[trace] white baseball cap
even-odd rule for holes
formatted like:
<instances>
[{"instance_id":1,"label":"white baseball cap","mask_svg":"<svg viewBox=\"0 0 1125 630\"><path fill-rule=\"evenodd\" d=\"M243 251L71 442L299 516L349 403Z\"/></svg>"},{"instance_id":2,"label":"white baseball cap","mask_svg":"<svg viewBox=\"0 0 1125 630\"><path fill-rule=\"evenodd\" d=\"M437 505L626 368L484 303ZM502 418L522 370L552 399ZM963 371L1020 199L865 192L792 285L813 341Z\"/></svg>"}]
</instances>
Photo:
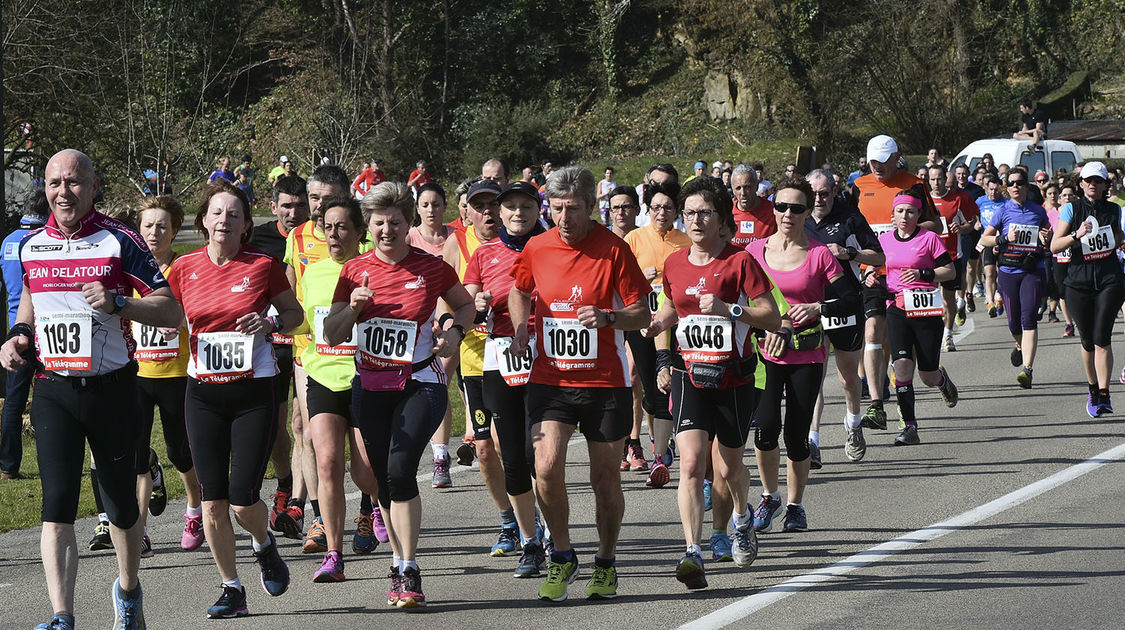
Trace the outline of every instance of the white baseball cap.
<instances>
[{"instance_id":1,"label":"white baseball cap","mask_svg":"<svg viewBox=\"0 0 1125 630\"><path fill-rule=\"evenodd\" d=\"M1085 179L1089 177L1100 177L1105 180L1109 179L1107 168L1102 162L1093 161L1085 164L1080 171L1080 179Z\"/></svg>"},{"instance_id":2,"label":"white baseball cap","mask_svg":"<svg viewBox=\"0 0 1125 630\"><path fill-rule=\"evenodd\" d=\"M281 155L279 160L281 163L285 163L289 162L289 158L287 156L283 155Z\"/></svg>"},{"instance_id":3,"label":"white baseball cap","mask_svg":"<svg viewBox=\"0 0 1125 630\"><path fill-rule=\"evenodd\" d=\"M867 146L866 155L868 161L877 161L883 163L887 162L893 153L899 153L899 148L894 139L887 135L879 135L870 139Z\"/></svg>"}]
</instances>

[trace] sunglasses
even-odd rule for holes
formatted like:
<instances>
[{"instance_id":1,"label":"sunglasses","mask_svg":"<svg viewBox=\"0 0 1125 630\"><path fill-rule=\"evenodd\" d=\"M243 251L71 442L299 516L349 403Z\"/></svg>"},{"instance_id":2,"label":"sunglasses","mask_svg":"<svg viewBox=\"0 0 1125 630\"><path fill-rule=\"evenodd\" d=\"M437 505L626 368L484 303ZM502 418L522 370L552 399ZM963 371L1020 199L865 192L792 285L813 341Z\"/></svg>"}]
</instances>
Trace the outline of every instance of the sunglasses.
<instances>
[{"instance_id":1,"label":"sunglasses","mask_svg":"<svg viewBox=\"0 0 1125 630\"><path fill-rule=\"evenodd\" d=\"M1009 187L1015 186L1018 187L1022 187L1027 185L1029 181L1020 179L1022 180L1010 180L1008 184Z\"/></svg>"},{"instance_id":2,"label":"sunglasses","mask_svg":"<svg viewBox=\"0 0 1125 630\"><path fill-rule=\"evenodd\" d=\"M790 212L794 214L799 214L804 213L807 209L807 205L792 203L774 202L773 206L775 211L783 214L786 212Z\"/></svg>"},{"instance_id":3,"label":"sunglasses","mask_svg":"<svg viewBox=\"0 0 1125 630\"><path fill-rule=\"evenodd\" d=\"M1085 182L1097 185L1100 184L1104 184L1108 181L1103 178L1094 176L1096 177L1088 177L1083 180Z\"/></svg>"}]
</instances>

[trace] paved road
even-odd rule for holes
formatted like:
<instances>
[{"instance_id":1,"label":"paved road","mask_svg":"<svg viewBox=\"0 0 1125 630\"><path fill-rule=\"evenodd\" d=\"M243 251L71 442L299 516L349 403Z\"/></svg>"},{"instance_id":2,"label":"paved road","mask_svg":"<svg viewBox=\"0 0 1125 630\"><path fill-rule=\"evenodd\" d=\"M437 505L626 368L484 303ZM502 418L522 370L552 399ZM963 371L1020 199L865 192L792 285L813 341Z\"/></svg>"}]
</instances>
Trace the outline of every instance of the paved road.
<instances>
[{"instance_id":1,"label":"paved road","mask_svg":"<svg viewBox=\"0 0 1125 630\"><path fill-rule=\"evenodd\" d=\"M422 488L425 522L419 555L430 605L414 613L383 606L389 553L384 547L368 557L346 556L348 581L328 586L310 582L321 558L302 555L296 540L283 543L295 581L286 596L271 599L259 588L247 537L239 538L240 569L249 587L251 617L232 623L245 629L334 626L493 628L499 626L598 628L656 624L662 627L950 627L1118 627L1125 616L1125 604L1118 595L1125 584L1125 522L1121 415L1107 421L1092 421L1084 412L1084 389L1075 340L1060 340L1061 325L1047 325L1033 391L1019 390L1007 360L1009 341L1001 321L978 315L959 352L942 357L961 389L962 403L947 411L934 391L919 392L922 446L890 448L895 432L868 432L869 452L862 463L846 463L842 450L843 429L838 421L822 428L825 469L813 473L806 500L811 530L803 534L763 534L759 559L748 570L708 563L710 589L688 594L670 573L683 550L673 488L645 489L642 475L625 476L627 510L618 559L621 597L607 604L581 600L594 549L593 510L580 442L573 444L569 468L574 535L583 570L566 604L546 606L533 599L540 581L511 578L516 558L490 558L485 554L495 538L497 518L475 470L455 467L455 488L443 492ZM179 551L179 504L172 504L150 529L158 554L141 565L148 620L152 629L224 625L204 620L204 610L219 596L217 573L206 550ZM50 613L38 556L38 529L0 535L1 628L29 628ZM116 569L112 553L81 553L77 609L82 627L108 627L112 618L107 596ZM828 418L842 417L841 396L830 374ZM80 540L87 540L94 524L88 519L79 523Z\"/></svg>"}]
</instances>

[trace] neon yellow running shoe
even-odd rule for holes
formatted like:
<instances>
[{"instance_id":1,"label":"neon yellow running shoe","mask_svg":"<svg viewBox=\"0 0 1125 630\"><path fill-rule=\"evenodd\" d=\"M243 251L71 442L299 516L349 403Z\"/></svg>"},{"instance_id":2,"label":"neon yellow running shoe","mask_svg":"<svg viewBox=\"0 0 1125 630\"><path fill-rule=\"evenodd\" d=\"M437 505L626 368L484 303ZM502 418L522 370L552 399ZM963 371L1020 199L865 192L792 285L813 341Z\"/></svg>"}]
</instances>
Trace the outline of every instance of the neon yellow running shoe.
<instances>
[{"instance_id":1,"label":"neon yellow running shoe","mask_svg":"<svg viewBox=\"0 0 1125 630\"><path fill-rule=\"evenodd\" d=\"M552 560L549 566L547 578L539 590L539 599L545 601L561 602L567 600L567 587L576 579L578 572L578 564L576 560L567 562L558 562Z\"/></svg>"},{"instance_id":2,"label":"neon yellow running shoe","mask_svg":"<svg viewBox=\"0 0 1125 630\"><path fill-rule=\"evenodd\" d=\"M586 594L587 599L612 599L617 597L617 586L618 582L615 567L601 567L594 565L592 576L588 584Z\"/></svg>"}]
</instances>

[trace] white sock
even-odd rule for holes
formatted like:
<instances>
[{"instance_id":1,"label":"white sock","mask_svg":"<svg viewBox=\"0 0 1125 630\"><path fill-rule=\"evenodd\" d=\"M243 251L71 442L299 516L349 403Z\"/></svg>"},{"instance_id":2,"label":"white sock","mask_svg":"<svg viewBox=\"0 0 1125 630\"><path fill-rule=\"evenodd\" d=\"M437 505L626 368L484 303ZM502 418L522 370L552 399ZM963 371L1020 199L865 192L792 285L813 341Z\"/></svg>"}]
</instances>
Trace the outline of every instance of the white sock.
<instances>
[{"instance_id":1,"label":"white sock","mask_svg":"<svg viewBox=\"0 0 1125 630\"><path fill-rule=\"evenodd\" d=\"M696 544L692 544L687 546L686 553L689 554L701 555L701 549L700 545Z\"/></svg>"},{"instance_id":2,"label":"white sock","mask_svg":"<svg viewBox=\"0 0 1125 630\"><path fill-rule=\"evenodd\" d=\"M776 492L765 494L761 495L763 496L769 496L775 500L780 502L780 491L774 491Z\"/></svg>"},{"instance_id":3,"label":"white sock","mask_svg":"<svg viewBox=\"0 0 1125 630\"><path fill-rule=\"evenodd\" d=\"M809 441L813 444L819 447L819 431L810 430L808 436Z\"/></svg>"},{"instance_id":4,"label":"white sock","mask_svg":"<svg viewBox=\"0 0 1125 630\"><path fill-rule=\"evenodd\" d=\"M750 507L748 505L743 514L734 514L732 517L733 524L736 529L741 529L751 524L753 520L753 514Z\"/></svg>"},{"instance_id":5,"label":"white sock","mask_svg":"<svg viewBox=\"0 0 1125 630\"><path fill-rule=\"evenodd\" d=\"M434 459L440 460L444 460L448 455L448 445L443 443L430 442L434 456Z\"/></svg>"},{"instance_id":6,"label":"white sock","mask_svg":"<svg viewBox=\"0 0 1125 630\"><path fill-rule=\"evenodd\" d=\"M401 557L393 556L392 561L392 566L398 568L401 573L402 565L402 561Z\"/></svg>"},{"instance_id":7,"label":"white sock","mask_svg":"<svg viewBox=\"0 0 1125 630\"><path fill-rule=\"evenodd\" d=\"M187 506L185 512L185 516L190 517L202 517L202 509L201 505L196 507Z\"/></svg>"},{"instance_id":8,"label":"white sock","mask_svg":"<svg viewBox=\"0 0 1125 630\"><path fill-rule=\"evenodd\" d=\"M99 523L108 523L109 521L108 514L103 512L102 512L98 514L99 519Z\"/></svg>"},{"instance_id":9,"label":"white sock","mask_svg":"<svg viewBox=\"0 0 1125 630\"><path fill-rule=\"evenodd\" d=\"M400 571L404 573L409 569L418 570L418 566L415 560L403 560L402 562Z\"/></svg>"},{"instance_id":10,"label":"white sock","mask_svg":"<svg viewBox=\"0 0 1125 630\"><path fill-rule=\"evenodd\" d=\"M252 537L252 547L255 552L260 552L265 549L269 548L272 544L267 534L266 541L260 543Z\"/></svg>"},{"instance_id":11,"label":"white sock","mask_svg":"<svg viewBox=\"0 0 1125 630\"><path fill-rule=\"evenodd\" d=\"M224 586L229 586L242 591L242 585L240 580L241 579L237 577L231 580L224 580L223 583Z\"/></svg>"},{"instance_id":12,"label":"white sock","mask_svg":"<svg viewBox=\"0 0 1125 630\"><path fill-rule=\"evenodd\" d=\"M860 414L856 413L846 412L845 417L845 425L847 429L857 429L861 427L862 421Z\"/></svg>"}]
</instances>

